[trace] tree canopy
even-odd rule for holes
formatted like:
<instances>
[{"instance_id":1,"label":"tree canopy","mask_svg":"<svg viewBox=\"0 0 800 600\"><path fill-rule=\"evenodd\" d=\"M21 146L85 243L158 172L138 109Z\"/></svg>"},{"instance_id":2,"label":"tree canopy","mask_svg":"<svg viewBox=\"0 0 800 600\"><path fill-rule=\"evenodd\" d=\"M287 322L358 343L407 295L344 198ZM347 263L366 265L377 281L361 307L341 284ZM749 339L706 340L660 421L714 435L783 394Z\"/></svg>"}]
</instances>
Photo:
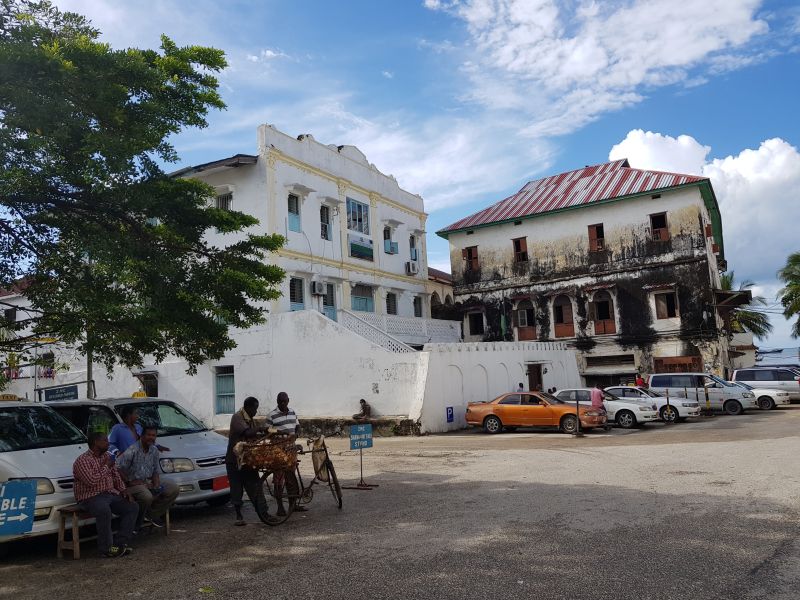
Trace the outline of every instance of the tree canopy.
<instances>
[{"instance_id":1,"label":"tree canopy","mask_svg":"<svg viewBox=\"0 0 800 600\"><path fill-rule=\"evenodd\" d=\"M163 35L160 49L115 49L100 40L100 34L84 16L60 11L46 1L0 0L0 289L22 283L32 307L29 317L4 326L15 335L0 336L0 350L24 354L38 337L53 337L91 355L109 368L118 363L134 368L150 354L158 361L173 353L189 362L191 372L204 360L218 358L234 346L227 326L248 327L263 321L265 302L277 297L283 270L266 262L267 254L283 245L283 237L246 233L258 220L240 212L217 209L211 201L215 190L200 181L170 177L160 166L179 160L169 138L189 127L206 128L208 111L224 108L215 74L227 66L222 50L198 46L180 47ZM204 233L213 228L235 240L221 249L209 243Z\"/></svg>"},{"instance_id":2,"label":"tree canopy","mask_svg":"<svg viewBox=\"0 0 800 600\"><path fill-rule=\"evenodd\" d=\"M773 328L768 315L764 310L767 305L766 299L761 296L754 296L749 304L731 309L728 317L731 333L751 332L757 339L764 339L771 333ZM726 291L747 290L755 285L752 281L744 281L736 287L735 273L731 271L722 275L721 280L721 289Z\"/></svg>"},{"instance_id":3,"label":"tree canopy","mask_svg":"<svg viewBox=\"0 0 800 600\"><path fill-rule=\"evenodd\" d=\"M795 252L788 256L786 265L778 272L778 276L785 285L779 292L779 298L784 310L784 315L788 321L793 318L797 318L792 325L792 337L800 337L800 252Z\"/></svg>"}]
</instances>

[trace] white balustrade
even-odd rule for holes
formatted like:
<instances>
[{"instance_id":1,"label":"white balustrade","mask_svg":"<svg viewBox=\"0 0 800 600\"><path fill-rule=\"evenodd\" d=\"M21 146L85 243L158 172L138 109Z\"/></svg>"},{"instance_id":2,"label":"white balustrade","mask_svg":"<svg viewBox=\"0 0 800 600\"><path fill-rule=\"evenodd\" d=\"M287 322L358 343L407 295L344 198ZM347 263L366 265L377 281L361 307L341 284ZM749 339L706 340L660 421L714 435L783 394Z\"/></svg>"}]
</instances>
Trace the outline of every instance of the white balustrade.
<instances>
[{"instance_id":1,"label":"white balustrade","mask_svg":"<svg viewBox=\"0 0 800 600\"><path fill-rule=\"evenodd\" d=\"M414 349L397 339L393 337L375 325L347 310L339 310L339 324L340 324L368 340L392 352L414 352ZM360 313L368 317L371 313Z\"/></svg>"},{"instance_id":2,"label":"white balustrade","mask_svg":"<svg viewBox=\"0 0 800 600\"><path fill-rule=\"evenodd\" d=\"M461 322L436 319L428 319L413 317L402 317L394 315L378 315L367 312L359 312L354 314L342 309L341 313L347 313L368 324L393 338L400 340L406 344L445 343L456 343L461 341Z\"/></svg>"}]
</instances>

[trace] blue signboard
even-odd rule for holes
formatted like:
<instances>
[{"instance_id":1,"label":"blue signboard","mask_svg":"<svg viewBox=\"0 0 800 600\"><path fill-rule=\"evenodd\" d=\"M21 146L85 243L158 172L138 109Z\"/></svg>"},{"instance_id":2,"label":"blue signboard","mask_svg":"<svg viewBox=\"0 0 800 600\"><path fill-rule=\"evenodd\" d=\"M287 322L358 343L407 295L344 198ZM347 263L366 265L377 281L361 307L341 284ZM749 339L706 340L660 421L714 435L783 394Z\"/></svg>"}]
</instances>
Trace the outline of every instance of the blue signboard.
<instances>
[{"instance_id":1,"label":"blue signboard","mask_svg":"<svg viewBox=\"0 0 800 600\"><path fill-rule=\"evenodd\" d=\"M33 526L37 483L32 480L14 480L0 484L0 536L26 533L31 531Z\"/></svg>"},{"instance_id":2,"label":"blue signboard","mask_svg":"<svg viewBox=\"0 0 800 600\"><path fill-rule=\"evenodd\" d=\"M454 422L454 411L453 407L446 407L446 417L447 423L451 423Z\"/></svg>"},{"instance_id":3,"label":"blue signboard","mask_svg":"<svg viewBox=\"0 0 800 600\"><path fill-rule=\"evenodd\" d=\"M350 449L353 450L373 447L372 428L372 424L360 424L350 426Z\"/></svg>"},{"instance_id":4,"label":"blue signboard","mask_svg":"<svg viewBox=\"0 0 800 600\"><path fill-rule=\"evenodd\" d=\"M44 390L44 397L45 401L72 400L76 400L79 398L77 385L66 386Z\"/></svg>"}]
</instances>

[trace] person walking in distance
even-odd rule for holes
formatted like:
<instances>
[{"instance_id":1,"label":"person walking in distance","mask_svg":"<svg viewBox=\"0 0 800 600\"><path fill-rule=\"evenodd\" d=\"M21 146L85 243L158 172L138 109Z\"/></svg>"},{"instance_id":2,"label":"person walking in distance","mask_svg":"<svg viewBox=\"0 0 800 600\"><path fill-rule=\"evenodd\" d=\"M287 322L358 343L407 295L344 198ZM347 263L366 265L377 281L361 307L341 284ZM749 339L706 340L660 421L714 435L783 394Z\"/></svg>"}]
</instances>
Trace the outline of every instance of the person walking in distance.
<instances>
[{"instance_id":1,"label":"person walking in distance","mask_svg":"<svg viewBox=\"0 0 800 600\"><path fill-rule=\"evenodd\" d=\"M92 515L96 521L98 551L105 557L114 558L123 556L130 553L132 549L127 545L131 538L139 510L139 506L133 502L119 472L113 465L113 459L108 452L109 442L105 433L93 431L88 434L88 443L89 449L75 460L73 468L75 498L81 508ZM112 530L112 520L115 514L121 520L115 537Z\"/></svg>"},{"instance_id":2,"label":"person walking in distance","mask_svg":"<svg viewBox=\"0 0 800 600\"><path fill-rule=\"evenodd\" d=\"M267 503L260 478L257 470L247 467L239 468L234 451L235 445L241 441L252 441L265 433L258 428L254 418L260 405L256 397L249 397L244 400L243 408L232 416L229 429L229 436L226 457L226 469L230 485L231 502L235 510L236 519L234 524L238 526L246 525L242 512L243 496L245 490L259 515L267 515Z\"/></svg>"}]
</instances>

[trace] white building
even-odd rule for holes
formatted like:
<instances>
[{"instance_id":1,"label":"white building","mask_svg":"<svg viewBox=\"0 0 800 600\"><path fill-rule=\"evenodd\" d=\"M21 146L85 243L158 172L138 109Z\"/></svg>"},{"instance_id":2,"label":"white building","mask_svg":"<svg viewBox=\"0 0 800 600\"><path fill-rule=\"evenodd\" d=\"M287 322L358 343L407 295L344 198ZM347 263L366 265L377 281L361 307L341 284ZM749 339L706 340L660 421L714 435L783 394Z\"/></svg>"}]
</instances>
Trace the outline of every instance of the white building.
<instances>
[{"instance_id":1,"label":"white building","mask_svg":"<svg viewBox=\"0 0 800 600\"><path fill-rule=\"evenodd\" d=\"M307 134L295 138L280 132L269 124L258 127L258 155L238 155L178 171L175 175L199 179L215 187L217 207L249 213L261 222L253 233L282 234L288 240L274 262L286 271L282 297L271 304L270 313L310 309L318 310L335 320L341 308L369 315L391 315L410 318L430 318L425 233L426 216L421 197L401 189L394 177L382 173L354 146L323 145ZM211 234L212 243L226 244L238 240L241 234Z\"/></svg>"}]
</instances>

